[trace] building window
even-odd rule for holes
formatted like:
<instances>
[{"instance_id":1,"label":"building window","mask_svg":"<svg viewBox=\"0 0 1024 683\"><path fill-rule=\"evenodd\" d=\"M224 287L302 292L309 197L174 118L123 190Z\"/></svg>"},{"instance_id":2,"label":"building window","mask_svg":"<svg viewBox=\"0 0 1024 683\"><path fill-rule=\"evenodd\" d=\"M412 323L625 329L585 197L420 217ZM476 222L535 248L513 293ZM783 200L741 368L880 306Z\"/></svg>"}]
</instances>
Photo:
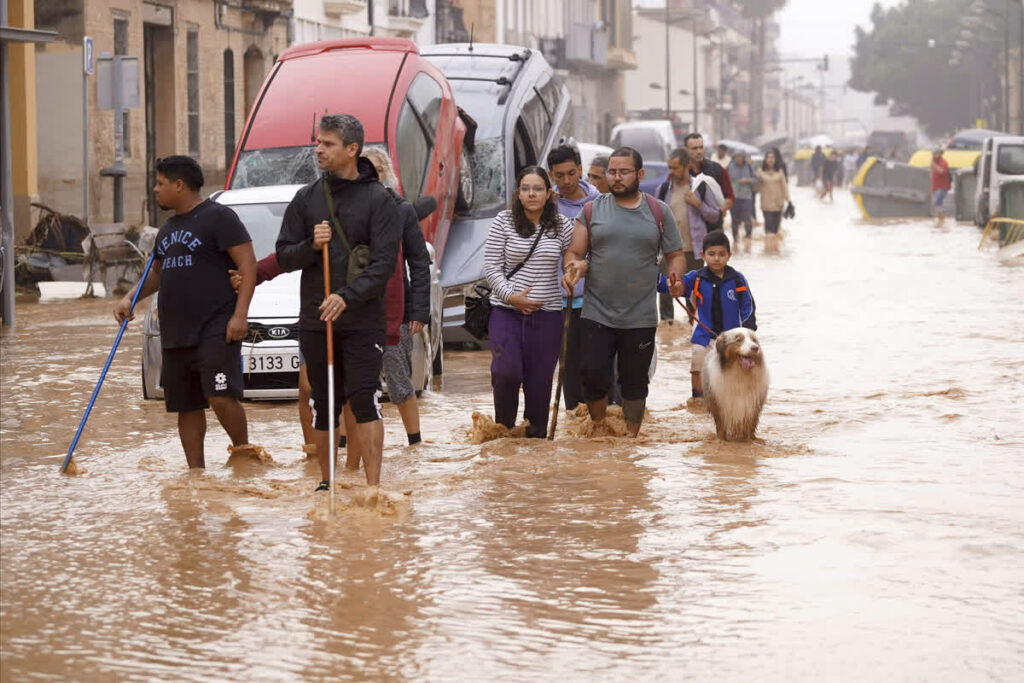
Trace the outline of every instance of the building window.
<instances>
[{"instance_id":1,"label":"building window","mask_svg":"<svg viewBox=\"0 0 1024 683\"><path fill-rule=\"evenodd\" d=\"M187 29L186 58L187 64L187 114L188 146L189 154L194 157L198 157L200 153L199 102L199 64L198 27L189 25Z\"/></svg>"},{"instance_id":2,"label":"building window","mask_svg":"<svg viewBox=\"0 0 1024 683\"><path fill-rule=\"evenodd\" d=\"M113 22L114 34L114 55L128 55L128 32L129 22L126 16L119 14L115 14ZM123 153L125 157L131 157L131 132L129 116L129 112L126 108L123 112L122 124L123 132Z\"/></svg>"},{"instance_id":3,"label":"building window","mask_svg":"<svg viewBox=\"0 0 1024 683\"><path fill-rule=\"evenodd\" d=\"M235 84L233 51L229 48L224 50L223 57L224 118L225 167L229 167L232 162L235 142Z\"/></svg>"}]
</instances>

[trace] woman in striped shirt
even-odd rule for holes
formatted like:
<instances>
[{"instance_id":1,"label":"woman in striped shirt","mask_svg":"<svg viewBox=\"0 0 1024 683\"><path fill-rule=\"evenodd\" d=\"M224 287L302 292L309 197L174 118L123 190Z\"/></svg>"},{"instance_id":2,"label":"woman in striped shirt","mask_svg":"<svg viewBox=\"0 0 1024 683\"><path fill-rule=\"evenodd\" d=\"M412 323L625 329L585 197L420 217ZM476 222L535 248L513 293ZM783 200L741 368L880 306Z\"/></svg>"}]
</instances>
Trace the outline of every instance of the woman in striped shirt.
<instances>
[{"instance_id":1,"label":"woman in striped shirt","mask_svg":"<svg viewBox=\"0 0 1024 683\"><path fill-rule=\"evenodd\" d=\"M527 166L518 175L510 209L501 211L493 221L485 247L485 272L491 291L492 312L488 331L492 356L491 373L496 422L510 428L514 427L518 412L520 386L524 395L524 417L530 424L526 432L527 437L542 438L546 435L553 374L559 357L563 316L559 271L562 256L571 241L573 223L559 213L547 172L539 166Z\"/></svg>"}]
</instances>

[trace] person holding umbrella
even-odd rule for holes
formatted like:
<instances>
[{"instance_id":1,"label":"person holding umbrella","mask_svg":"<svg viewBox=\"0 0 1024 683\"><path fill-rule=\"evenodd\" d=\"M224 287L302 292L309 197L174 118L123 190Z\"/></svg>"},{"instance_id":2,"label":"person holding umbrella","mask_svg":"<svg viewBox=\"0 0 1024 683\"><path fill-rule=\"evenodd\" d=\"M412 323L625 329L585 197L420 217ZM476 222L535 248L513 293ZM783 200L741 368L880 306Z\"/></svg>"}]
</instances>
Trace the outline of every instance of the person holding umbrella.
<instances>
[{"instance_id":1,"label":"person holding umbrella","mask_svg":"<svg viewBox=\"0 0 1024 683\"><path fill-rule=\"evenodd\" d=\"M316 490L329 490L333 478L330 436L345 403L349 401L357 423L358 437L362 445L367 484L379 487L383 446L383 429L379 402L381 395L380 376L385 345L385 290L396 264L403 230L397 202L380 182L372 162L361 155L364 138L363 126L355 116L334 113L321 118L316 153L323 176L299 190L286 210L276 245L277 260L284 271L301 270L300 299L300 347L306 360L314 405L314 436L322 479ZM332 336L332 354L341 361L333 365L334 396L329 396L327 337ZM322 260L322 250L327 249L328 258Z\"/></svg>"}]
</instances>

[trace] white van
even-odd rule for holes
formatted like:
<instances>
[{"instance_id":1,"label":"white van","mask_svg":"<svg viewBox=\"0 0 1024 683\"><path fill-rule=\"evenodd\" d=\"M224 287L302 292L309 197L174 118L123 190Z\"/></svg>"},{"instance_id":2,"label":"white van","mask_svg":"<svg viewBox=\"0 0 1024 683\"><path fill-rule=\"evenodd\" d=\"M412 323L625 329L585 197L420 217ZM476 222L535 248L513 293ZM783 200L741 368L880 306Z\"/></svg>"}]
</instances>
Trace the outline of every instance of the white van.
<instances>
[{"instance_id":1,"label":"white van","mask_svg":"<svg viewBox=\"0 0 1024 683\"><path fill-rule=\"evenodd\" d=\"M991 217L999 213L1000 187L1008 181L1024 181L1024 136L1003 136L987 138L982 147L982 154L978 162L978 173L975 194L975 223L980 227L984 227Z\"/></svg>"}]
</instances>

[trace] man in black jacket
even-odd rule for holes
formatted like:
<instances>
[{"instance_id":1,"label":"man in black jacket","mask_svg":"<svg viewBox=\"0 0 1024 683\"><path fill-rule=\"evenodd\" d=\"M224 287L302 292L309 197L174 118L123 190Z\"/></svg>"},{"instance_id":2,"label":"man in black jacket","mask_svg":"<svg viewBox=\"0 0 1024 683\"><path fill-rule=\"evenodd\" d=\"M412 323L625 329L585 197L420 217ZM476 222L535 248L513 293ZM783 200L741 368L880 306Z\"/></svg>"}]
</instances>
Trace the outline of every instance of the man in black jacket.
<instances>
[{"instance_id":1,"label":"man in black jacket","mask_svg":"<svg viewBox=\"0 0 1024 683\"><path fill-rule=\"evenodd\" d=\"M380 182L371 162L360 156L364 139L363 125L352 115L336 114L322 117L316 153L320 169L325 172L319 179L299 190L286 210L275 249L279 264L284 271L302 270L300 290L300 347L307 363L314 406L314 429L322 480L317 490L328 490L330 477L328 419L338 425L338 416L347 400L351 403L363 451L367 484L379 487L383 445L383 430L379 401L381 394L380 377L385 341L385 289L395 267L403 229L396 202ZM335 361L335 415L328 415L326 324L332 324ZM364 270L347 281L350 254L337 230L343 230L350 248L368 245L369 257ZM331 294L325 299L321 249L329 249ZM335 210L332 218L328 209L328 191Z\"/></svg>"}]
</instances>

